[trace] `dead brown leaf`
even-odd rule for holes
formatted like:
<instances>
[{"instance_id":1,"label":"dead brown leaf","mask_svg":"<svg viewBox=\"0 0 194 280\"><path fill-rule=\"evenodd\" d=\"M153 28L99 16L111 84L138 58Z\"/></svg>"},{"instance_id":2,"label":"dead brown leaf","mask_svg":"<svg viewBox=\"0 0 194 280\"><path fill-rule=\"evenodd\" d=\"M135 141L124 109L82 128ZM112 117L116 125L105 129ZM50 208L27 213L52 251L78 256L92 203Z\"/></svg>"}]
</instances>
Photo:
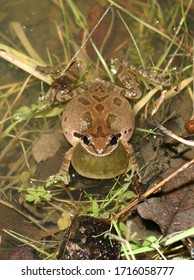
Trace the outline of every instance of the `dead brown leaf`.
<instances>
[{"instance_id":1,"label":"dead brown leaf","mask_svg":"<svg viewBox=\"0 0 194 280\"><path fill-rule=\"evenodd\" d=\"M149 198L147 201L142 203L137 206L137 210L140 216L145 219L151 220L158 224L162 232L165 236L174 233L194 227L194 166L191 166L167 183L165 185L162 189L160 193L158 193L156 197ZM167 177L170 174L174 172L174 169L170 169L162 174L163 179Z\"/></svg>"},{"instance_id":2,"label":"dead brown leaf","mask_svg":"<svg viewBox=\"0 0 194 280\"><path fill-rule=\"evenodd\" d=\"M60 134L59 130L55 130L55 131L44 133L42 133L33 146L32 151L33 156L38 163L41 161L44 161L49 158L53 156L61 146L61 143L65 141L63 136Z\"/></svg>"}]
</instances>

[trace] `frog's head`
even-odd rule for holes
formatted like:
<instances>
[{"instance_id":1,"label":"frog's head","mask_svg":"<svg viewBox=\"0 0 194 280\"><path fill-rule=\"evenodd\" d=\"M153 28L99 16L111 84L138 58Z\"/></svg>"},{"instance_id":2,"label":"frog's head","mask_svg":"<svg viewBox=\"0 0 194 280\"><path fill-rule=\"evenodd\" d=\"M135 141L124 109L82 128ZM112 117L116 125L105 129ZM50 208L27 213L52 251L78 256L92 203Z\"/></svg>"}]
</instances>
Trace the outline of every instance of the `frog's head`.
<instances>
[{"instance_id":1,"label":"frog's head","mask_svg":"<svg viewBox=\"0 0 194 280\"><path fill-rule=\"evenodd\" d=\"M106 156L113 152L117 147L118 146L121 135L120 133L115 133L109 130L110 129L103 130L102 126L101 125L97 126L97 127L84 132L82 135L77 135L80 139L80 143L83 148L89 153L95 156L102 157Z\"/></svg>"}]
</instances>

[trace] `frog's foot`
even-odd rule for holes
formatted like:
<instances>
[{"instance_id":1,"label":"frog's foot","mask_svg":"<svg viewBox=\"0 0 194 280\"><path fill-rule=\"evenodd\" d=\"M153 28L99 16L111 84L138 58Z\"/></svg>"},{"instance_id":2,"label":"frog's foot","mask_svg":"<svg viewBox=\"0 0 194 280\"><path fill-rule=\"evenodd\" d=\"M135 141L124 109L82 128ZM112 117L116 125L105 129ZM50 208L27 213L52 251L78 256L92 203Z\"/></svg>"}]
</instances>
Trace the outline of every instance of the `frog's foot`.
<instances>
[{"instance_id":1,"label":"frog's foot","mask_svg":"<svg viewBox=\"0 0 194 280\"><path fill-rule=\"evenodd\" d=\"M142 180L142 176L141 176L139 167L137 163L133 164L135 163L131 164L131 174L133 177L136 173L139 179L138 181L141 182Z\"/></svg>"},{"instance_id":2,"label":"frog's foot","mask_svg":"<svg viewBox=\"0 0 194 280\"><path fill-rule=\"evenodd\" d=\"M137 175L139 179L138 181L141 182L142 180L142 175L140 173L139 165L136 163L129 163L129 165L127 171L128 172L130 171L131 172L129 177L128 175L127 177L127 181L132 179L135 175Z\"/></svg>"},{"instance_id":3,"label":"frog's foot","mask_svg":"<svg viewBox=\"0 0 194 280\"><path fill-rule=\"evenodd\" d=\"M47 186L50 186L55 184L59 182L65 183L64 184L64 185L68 185L70 182L70 176L68 172L67 171L65 172L62 173L64 174L60 173L60 172L50 176L47 182Z\"/></svg>"},{"instance_id":4,"label":"frog's foot","mask_svg":"<svg viewBox=\"0 0 194 280\"><path fill-rule=\"evenodd\" d=\"M143 181L142 180L142 177L139 170L139 166L136 159L136 155L131 144L129 143L124 143L124 146L127 152L128 152L129 160L127 171L131 171L131 174L130 179L136 174L137 174L139 178L139 182Z\"/></svg>"},{"instance_id":5,"label":"frog's foot","mask_svg":"<svg viewBox=\"0 0 194 280\"><path fill-rule=\"evenodd\" d=\"M59 171L55 174L50 176L49 178L50 186L58 183L61 182L65 185L68 185L70 182L69 168L71 160L72 153L73 147L71 147L65 154L64 159L62 163Z\"/></svg>"}]
</instances>

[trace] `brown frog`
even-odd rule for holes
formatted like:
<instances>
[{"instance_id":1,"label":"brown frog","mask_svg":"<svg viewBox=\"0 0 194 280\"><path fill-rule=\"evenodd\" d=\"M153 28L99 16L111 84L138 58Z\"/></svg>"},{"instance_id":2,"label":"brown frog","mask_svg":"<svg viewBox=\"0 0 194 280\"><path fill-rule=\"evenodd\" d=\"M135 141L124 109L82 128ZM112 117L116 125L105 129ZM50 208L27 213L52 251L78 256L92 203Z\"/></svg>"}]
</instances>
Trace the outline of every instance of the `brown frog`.
<instances>
[{"instance_id":1,"label":"brown frog","mask_svg":"<svg viewBox=\"0 0 194 280\"><path fill-rule=\"evenodd\" d=\"M127 171L130 161L130 167L133 173L136 172L140 178L139 170L134 151L129 141L133 134L135 127L135 119L133 111L128 99L135 99L141 97L141 92L138 86L135 76L127 71L127 65L121 64L118 60L114 60L114 73L121 85L119 86L101 79L97 79L93 81L84 83L73 90L72 85L77 78L74 72L77 64L74 64L64 73L60 75L55 79L47 96L53 100L53 94L59 101L64 101L69 100L64 109L61 120L61 124L64 135L67 140L72 146L66 153L63 163L59 172L64 177L64 181L67 185L70 181L69 172L69 167L71 162L76 171L81 175L88 178L99 179L106 179L113 178Z\"/></svg>"}]
</instances>

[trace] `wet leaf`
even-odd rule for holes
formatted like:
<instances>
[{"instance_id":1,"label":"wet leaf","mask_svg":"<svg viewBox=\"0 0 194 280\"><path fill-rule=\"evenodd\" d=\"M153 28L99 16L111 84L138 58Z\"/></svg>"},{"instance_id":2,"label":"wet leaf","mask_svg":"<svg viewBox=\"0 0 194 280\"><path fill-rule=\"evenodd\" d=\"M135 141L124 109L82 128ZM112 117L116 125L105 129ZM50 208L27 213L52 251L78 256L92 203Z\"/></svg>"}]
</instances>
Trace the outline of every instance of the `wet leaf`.
<instances>
[{"instance_id":1,"label":"wet leaf","mask_svg":"<svg viewBox=\"0 0 194 280\"><path fill-rule=\"evenodd\" d=\"M94 214L98 213L99 209L98 202L97 204L96 200L93 200L92 203L92 211Z\"/></svg>"},{"instance_id":2,"label":"wet leaf","mask_svg":"<svg viewBox=\"0 0 194 280\"><path fill-rule=\"evenodd\" d=\"M42 181L40 180L46 181L52 175L57 173L60 169L64 156L64 155L67 150L66 148L62 147L60 148L59 148L55 154L44 161L44 160L38 163L35 173L33 177L34 179ZM53 184L53 180L48 180L46 186L44 187L48 188ZM44 156L46 156L46 151L42 151ZM60 178L58 178L59 180L60 182ZM54 180L55 182L55 179Z\"/></svg>"},{"instance_id":3,"label":"wet leaf","mask_svg":"<svg viewBox=\"0 0 194 280\"><path fill-rule=\"evenodd\" d=\"M138 196L132 191L127 191L125 192L118 198L122 199L129 200L134 198Z\"/></svg>"},{"instance_id":4,"label":"wet leaf","mask_svg":"<svg viewBox=\"0 0 194 280\"><path fill-rule=\"evenodd\" d=\"M31 248L27 246L22 246L24 247L15 248L9 251L8 258L10 260L32 260L34 259L34 255Z\"/></svg>"},{"instance_id":5,"label":"wet leaf","mask_svg":"<svg viewBox=\"0 0 194 280\"><path fill-rule=\"evenodd\" d=\"M155 197L150 198L145 202L138 205L137 210L141 217L145 219L151 220L158 224L163 234L166 236L170 234L177 233L188 229L194 227L194 166L190 166L192 167L188 168L178 176L177 176L166 184L162 189L160 193ZM171 169L162 174L162 177L165 178L175 170Z\"/></svg>"},{"instance_id":6,"label":"wet leaf","mask_svg":"<svg viewBox=\"0 0 194 280\"><path fill-rule=\"evenodd\" d=\"M26 184L28 181L30 177L30 173L28 171L24 171L23 173L22 171L21 178L22 184Z\"/></svg>"},{"instance_id":7,"label":"wet leaf","mask_svg":"<svg viewBox=\"0 0 194 280\"><path fill-rule=\"evenodd\" d=\"M69 226L70 228L71 222L71 218L68 212L66 211L65 210L62 214L61 218L59 218L59 221L58 219L57 224L59 228L61 231L67 229Z\"/></svg>"},{"instance_id":8,"label":"wet leaf","mask_svg":"<svg viewBox=\"0 0 194 280\"><path fill-rule=\"evenodd\" d=\"M50 201L52 197L52 195L48 193L47 192L44 188L44 187L39 186L41 187L35 188L28 188L27 190L27 194L25 196L26 201L30 202L34 202L34 204L36 204L42 201L43 200Z\"/></svg>"},{"instance_id":9,"label":"wet leaf","mask_svg":"<svg viewBox=\"0 0 194 280\"><path fill-rule=\"evenodd\" d=\"M55 131L46 133L42 133L38 139L35 143L32 149L32 152L33 156L37 162L44 161L49 158L53 156L61 146L61 143L64 139L62 135L57 130Z\"/></svg>"}]
</instances>

